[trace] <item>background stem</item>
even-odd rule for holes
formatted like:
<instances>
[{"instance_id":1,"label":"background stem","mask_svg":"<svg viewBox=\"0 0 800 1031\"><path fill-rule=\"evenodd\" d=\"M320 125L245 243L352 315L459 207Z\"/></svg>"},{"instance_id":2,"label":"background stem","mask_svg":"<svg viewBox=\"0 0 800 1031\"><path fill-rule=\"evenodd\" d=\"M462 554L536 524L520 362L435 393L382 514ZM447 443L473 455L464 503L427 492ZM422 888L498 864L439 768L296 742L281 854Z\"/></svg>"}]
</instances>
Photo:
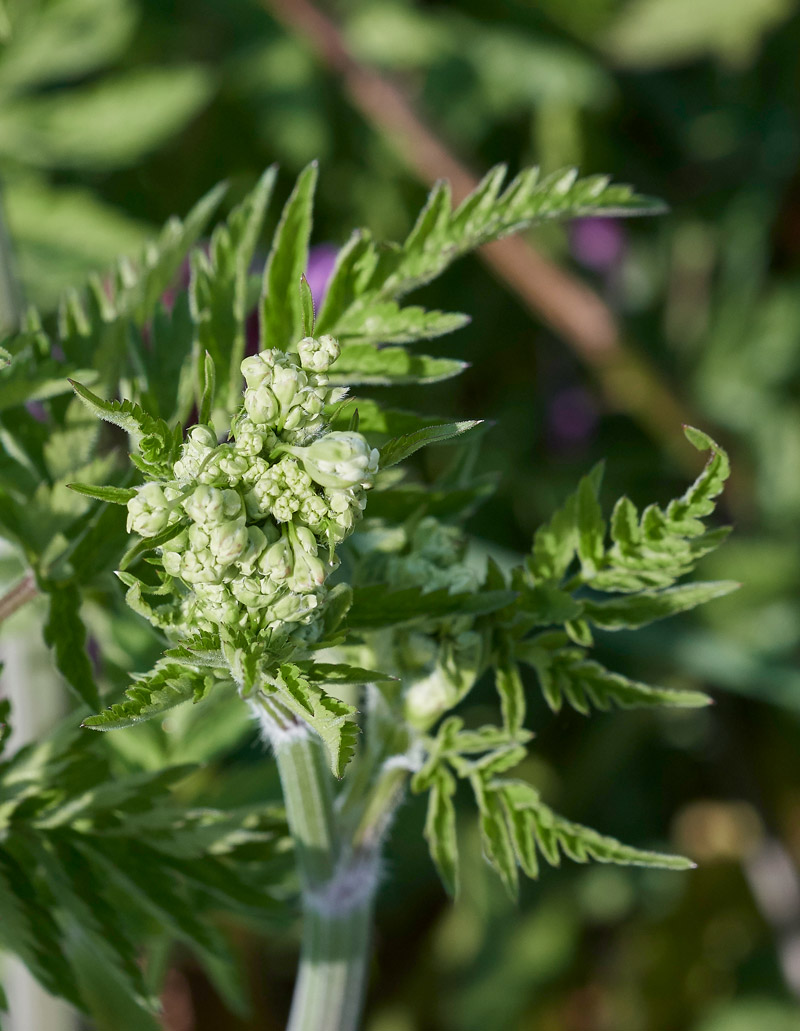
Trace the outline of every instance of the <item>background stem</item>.
<instances>
[{"instance_id":1,"label":"background stem","mask_svg":"<svg viewBox=\"0 0 800 1031\"><path fill-rule=\"evenodd\" d=\"M1 191L0 194L0 332L9 332L19 328L23 309L23 300L16 273L11 241L6 224Z\"/></svg>"}]
</instances>

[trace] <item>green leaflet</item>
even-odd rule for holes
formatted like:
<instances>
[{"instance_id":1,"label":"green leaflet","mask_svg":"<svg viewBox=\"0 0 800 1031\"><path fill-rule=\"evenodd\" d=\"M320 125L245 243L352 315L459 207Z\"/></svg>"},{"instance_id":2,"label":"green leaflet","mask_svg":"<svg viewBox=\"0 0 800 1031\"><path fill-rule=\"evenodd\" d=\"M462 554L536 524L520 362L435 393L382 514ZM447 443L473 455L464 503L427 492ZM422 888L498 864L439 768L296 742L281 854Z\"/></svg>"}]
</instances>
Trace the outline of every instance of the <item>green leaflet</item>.
<instances>
[{"instance_id":1,"label":"green leaflet","mask_svg":"<svg viewBox=\"0 0 800 1031\"><path fill-rule=\"evenodd\" d=\"M305 721L321 738L328 754L331 771L336 778L341 778L347 764L353 756L360 728L356 720L357 710L325 692L310 682L296 664L284 664L280 669L280 676L276 684L278 696L290 711Z\"/></svg>"},{"instance_id":2,"label":"green leaflet","mask_svg":"<svg viewBox=\"0 0 800 1031\"><path fill-rule=\"evenodd\" d=\"M78 494L109 503L124 505L136 494L135 489L110 486L103 486L79 483L71 483L66 485Z\"/></svg>"},{"instance_id":3,"label":"green leaflet","mask_svg":"<svg viewBox=\"0 0 800 1031\"><path fill-rule=\"evenodd\" d=\"M303 336L313 336L315 324L315 309L313 295L305 273L302 273L300 283L300 300Z\"/></svg>"},{"instance_id":4,"label":"green leaflet","mask_svg":"<svg viewBox=\"0 0 800 1031\"><path fill-rule=\"evenodd\" d=\"M608 630L634 629L663 618L690 610L713 599L724 596L739 588L740 584L733 581L687 583L659 591L643 591L606 600L585 599L582 603L582 610L586 618L600 628Z\"/></svg>"},{"instance_id":5,"label":"green leaflet","mask_svg":"<svg viewBox=\"0 0 800 1031\"><path fill-rule=\"evenodd\" d=\"M698 707L710 704L709 697L701 692L653 687L605 669L600 663L587 658L583 649L567 645L565 636L548 635L543 638L520 642L515 649L516 659L534 666L547 703L554 712L560 711L564 701L583 714L588 714L592 706L607 711L615 705L622 708L661 706ZM554 649L549 646L548 636L554 642L563 642L564 646Z\"/></svg>"},{"instance_id":6,"label":"green leaflet","mask_svg":"<svg viewBox=\"0 0 800 1031\"><path fill-rule=\"evenodd\" d=\"M346 664L307 662L300 661L294 664L309 682L320 684L346 684L363 685L377 682L397 680L398 678L389 674L373 670L364 669Z\"/></svg>"},{"instance_id":7,"label":"green leaflet","mask_svg":"<svg viewBox=\"0 0 800 1031\"><path fill-rule=\"evenodd\" d=\"M308 245L311 229L313 200L318 171L317 163L313 162L301 174L290 197L283 210L274 238L264 277L264 291L261 304L261 348L277 348L285 351L302 333L302 305L298 287L307 265Z\"/></svg>"},{"instance_id":8,"label":"green leaflet","mask_svg":"<svg viewBox=\"0 0 800 1031\"><path fill-rule=\"evenodd\" d=\"M584 863L592 859L598 862L629 866L642 866L676 871L692 869L695 864L680 856L634 848L579 824L569 821L558 815L541 801L537 791L522 781L497 781L490 789L500 794L507 810L521 815L538 850L551 865L559 865L561 853L573 861Z\"/></svg>"},{"instance_id":9,"label":"green leaflet","mask_svg":"<svg viewBox=\"0 0 800 1031\"><path fill-rule=\"evenodd\" d=\"M451 892L456 881L458 857L451 798L455 790L454 774L469 781L478 806L484 855L499 875L510 896L515 897L518 890L518 866L529 878L539 876L539 854L551 865L559 865L562 855L578 862L597 861L622 865L636 865L675 870L690 869L694 864L682 857L635 848L559 816L542 802L537 791L524 781L504 778L503 774L517 765L526 755L525 747L509 739L508 728L485 727L475 731L463 730L463 721L456 717L448 717L443 722L435 739L424 739L428 757L411 782L414 792L430 791L426 832L431 854L447 890Z\"/></svg>"},{"instance_id":10,"label":"green leaflet","mask_svg":"<svg viewBox=\"0 0 800 1031\"><path fill-rule=\"evenodd\" d=\"M429 846L430 853L447 893L452 896L458 895L459 880L455 809L452 798L456 788L456 780L445 768L438 768L433 776L429 794L424 834Z\"/></svg>"},{"instance_id":11,"label":"green leaflet","mask_svg":"<svg viewBox=\"0 0 800 1031\"><path fill-rule=\"evenodd\" d=\"M208 425L211 419L216 391L216 375L215 362L207 350L204 355L203 366L202 389L197 420L199 425Z\"/></svg>"},{"instance_id":12,"label":"green leaflet","mask_svg":"<svg viewBox=\"0 0 800 1031\"><path fill-rule=\"evenodd\" d=\"M190 308L190 299L188 293L178 293L171 311L167 311L161 303L157 304L145 338L145 332L132 323L129 328L128 340L131 361L138 375L138 400L149 412L171 423L186 417L193 385L191 381L191 362L197 331L195 320Z\"/></svg>"},{"instance_id":13,"label":"green leaflet","mask_svg":"<svg viewBox=\"0 0 800 1031\"><path fill-rule=\"evenodd\" d=\"M652 504L641 514L626 496L617 501L610 522L611 546L606 544L606 525L597 499L603 467L598 466L581 481L577 490L535 535L531 554L526 561L526 566L535 584L559 584L568 573L576 555L580 562L579 581L599 591L633 593L649 588L667 588L693 569L698 559L718 546L727 534L727 529L707 530L702 520L714 511L716 498L723 488L730 470L726 453L702 432L687 427L686 436L696 447L711 450L711 455L703 471L681 498L671 501L665 510Z\"/></svg>"},{"instance_id":14,"label":"green leaflet","mask_svg":"<svg viewBox=\"0 0 800 1031\"><path fill-rule=\"evenodd\" d=\"M154 475L167 471L178 456L182 438L180 426L172 431L164 420L153 418L137 404L128 400L108 401L97 396L80 383L69 380L73 390L86 407L99 418L121 428L130 435L140 454L130 456L139 468Z\"/></svg>"},{"instance_id":15,"label":"green leaflet","mask_svg":"<svg viewBox=\"0 0 800 1031\"><path fill-rule=\"evenodd\" d=\"M417 430L442 424L442 419L432 416L424 416L411 412L386 407L372 399L360 397L351 397L346 403L338 405L328 416L334 429L347 429L353 409L359 411L359 431L365 435L394 436L407 434Z\"/></svg>"},{"instance_id":16,"label":"green leaflet","mask_svg":"<svg viewBox=\"0 0 800 1031\"><path fill-rule=\"evenodd\" d=\"M392 439L381 450L381 468L388 468L404 460L418 450L431 444L443 443L453 438L467 433L482 424L481 420L476 421L472 420L425 427Z\"/></svg>"},{"instance_id":17,"label":"green leaflet","mask_svg":"<svg viewBox=\"0 0 800 1031\"><path fill-rule=\"evenodd\" d=\"M130 313L138 326L144 324L155 310L165 291L172 283L187 253L198 238L212 215L219 205L227 189L227 185L223 183L212 188L191 210L183 221L175 217L168 220L156 242L146 248L139 263L121 262L115 278L114 307L119 314Z\"/></svg>"},{"instance_id":18,"label":"green leaflet","mask_svg":"<svg viewBox=\"0 0 800 1031\"><path fill-rule=\"evenodd\" d=\"M94 709L99 707L100 699L91 664L86 651L86 631L80 616L80 593L74 585L54 585L48 588L49 610L44 629L44 637L47 644L53 649L56 666L70 687L82 703Z\"/></svg>"},{"instance_id":19,"label":"green leaflet","mask_svg":"<svg viewBox=\"0 0 800 1031\"><path fill-rule=\"evenodd\" d=\"M604 467L600 464L587 476L580 481L576 496L577 552L584 578L590 580L603 562L605 550L604 544L606 529L598 499L598 495Z\"/></svg>"},{"instance_id":20,"label":"green leaflet","mask_svg":"<svg viewBox=\"0 0 800 1031\"><path fill-rule=\"evenodd\" d=\"M366 306L366 311L356 309L346 318L337 323L337 332L342 342L350 347L359 342L374 342L386 344L406 344L421 340L433 339L460 329L469 323L469 316L461 313L452 313L425 309L418 306L400 306L394 301L374 301Z\"/></svg>"},{"instance_id":21,"label":"green leaflet","mask_svg":"<svg viewBox=\"0 0 800 1031\"><path fill-rule=\"evenodd\" d=\"M77 849L70 833L50 834L50 848L42 847L43 842L34 838L30 845L32 862L41 864L58 902L55 917L64 936L67 956L74 957L80 948L94 953L102 963L110 968L121 982L128 996L143 1009L154 1009L158 1002L149 996L142 970L136 959L135 947L125 932L114 909L102 895L95 890L93 874Z\"/></svg>"},{"instance_id":22,"label":"green leaflet","mask_svg":"<svg viewBox=\"0 0 800 1031\"><path fill-rule=\"evenodd\" d=\"M121 890L133 896L144 910L149 911L178 937L193 946L214 953L218 945L218 935L213 925L200 920L183 891L176 873L168 866L161 864L160 877L155 882L149 872L156 864L155 851L145 844L131 841L121 842L111 839L105 839L101 849L95 849L88 842L80 841L78 848L102 877L104 873L119 885Z\"/></svg>"},{"instance_id":23,"label":"green leaflet","mask_svg":"<svg viewBox=\"0 0 800 1031\"><path fill-rule=\"evenodd\" d=\"M590 213L594 215L651 214L663 209L663 205L650 199L636 196L629 187L611 184L606 177L596 176L579 179L574 169L541 179L537 168L524 170L499 194L506 168L499 166L490 171L472 194L453 212L449 184L441 182L435 187L417 221L403 244L385 248L380 254L364 233L351 242L351 251L342 259L336 299L325 314L325 331L335 333L347 310L345 278L356 281L362 289L350 287L367 319L369 311L363 295L380 300L397 298L437 277L457 258L483 244L548 220L570 218ZM335 321L332 314L338 308L340 315Z\"/></svg>"},{"instance_id":24,"label":"green leaflet","mask_svg":"<svg viewBox=\"0 0 800 1031\"><path fill-rule=\"evenodd\" d=\"M506 662L496 668L495 675L495 683L500 699L503 718L503 726L512 738L523 728L524 724L526 707L524 689L518 666L512 662Z\"/></svg>"},{"instance_id":25,"label":"green leaflet","mask_svg":"<svg viewBox=\"0 0 800 1031\"><path fill-rule=\"evenodd\" d=\"M485 856L496 871L511 898L516 898L518 891L517 857L515 852L511 834L504 810L501 797L497 791L487 787L484 779L479 775L475 775L470 778L478 808L482 842Z\"/></svg>"},{"instance_id":26,"label":"green leaflet","mask_svg":"<svg viewBox=\"0 0 800 1031\"><path fill-rule=\"evenodd\" d=\"M70 721L0 765L3 833L0 851L0 945L20 956L48 991L97 1016L108 1009L102 992L96 991L92 976L102 976L127 1002L126 1019L136 1017L132 1027L150 1027L146 1017L157 982L144 983L140 962L144 933L170 931L225 966L226 948L209 919L222 903L256 918L275 911L275 897L264 887L265 879L281 875L274 859L285 849L284 824L269 810L223 811L182 807L170 789L196 767L169 767L129 776L112 769L100 739L79 733ZM252 884L246 848L258 847L259 884Z\"/></svg>"},{"instance_id":27,"label":"green leaflet","mask_svg":"<svg viewBox=\"0 0 800 1031\"><path fill-rule=\"evenodd\" d=\"M95 730L106 731L131 726L159 716L174 707L190 700L199 701L207 694L211 686L211 678L196 670L172 663L157 664L152 673L138 677L125 694L125 701L113 704L102 712L83 721L82 726Z\"/></svg>"},{"instance_id":28,"label":"green leaflet","mask_svg":"<svg viewBox=\"0 0 800 1031\"><path fill-rule=\"evenodd\" d=\"M344 348L330 374L330 382L346 385L379 385L384 386L435 383L458 375L467 367L467 363L458 360L411 354L402 347L377 347L371 344L354 344Z\"/></svg>"},{"instance_id":29,"label":"green leaflet","mask_svg":"<svg viewBox=\"0 0 800 1031\"><path fill-rule=\"evenodd\" d=\"M524 170L500 193L506 171L503 165L491 170L472 194L453 212L449 183L438 182L404 243L383 245L380 249L366 230L355 232L339 255L317 326L317 331L352 339L410 342L453 330L460 316L398 307L391 302L440 275L453 261L483 244L548 220L590 215L651 214L664 208L656 200L636 196L629 187L611 184L607 178L596 176L579 179L573 170L540 179L538 168Z\"/></svg>"}]
</instances>

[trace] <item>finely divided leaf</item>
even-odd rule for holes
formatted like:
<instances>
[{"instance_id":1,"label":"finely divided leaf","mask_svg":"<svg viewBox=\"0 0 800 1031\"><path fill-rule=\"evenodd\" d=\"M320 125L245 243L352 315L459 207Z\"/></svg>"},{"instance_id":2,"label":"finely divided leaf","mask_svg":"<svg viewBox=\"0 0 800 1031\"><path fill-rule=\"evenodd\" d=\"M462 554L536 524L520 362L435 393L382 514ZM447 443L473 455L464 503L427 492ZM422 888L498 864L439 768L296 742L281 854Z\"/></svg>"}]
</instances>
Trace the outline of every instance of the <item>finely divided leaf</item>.
<instances>
[{"instance_id":1,"label":"finely divided leaf","mask_svg":"<svg viewBox=\"0 0 800 1031\"><path fill-rule=\"evenodd\" d=\"M356 307L336 327L338 337L348 348L358 342L369 342L403 344L432 339L451 333L467 325L471 319L466 314L424 309L418 306L401 306L395 301L371 300L362 307Z\"/></svg>"},{"instance_id":2,"label":"finely divided leaf","mask_svg":"<svg viewBox=\"0 0 800 1031\"><path fill-rule=\"evenodd\" d=\"M519 643L516 649L516 656L519 661L531 664L535 669L546 701L554 712L560 711L564 701L583 714L588 714L592 706L601 710L609 710L613 705L623 708L662 706L685 707L701 707L710 704L708 696L698 691L670 689L651 686L605 669L601 664L586 657L583 649L568 646L557 650L537 646L537 640Z\"/></svg>"},{"instance_id":3,"label":"finely divided leaf","mask_svg":"<svg viewBox=\"0 0 800 1031\"><path fill-rule=\"evenodd\" d=\"M514 736L524 727L526 704L523 684L518 666L513 662L507 662L497 667L495 674L495 683L500 699L503 718L503 724L510 736Z\"/></svg>"},{"instance_id":4,"label":"finely divided leaf","mask_svg":"<svg viewBox=\"0 0 800 1031\"><path fill-rule=\"evenodd\" d=\"M520 815L525 821L539 851L551 865L559 865L561 853L574 861L584 863L592 859L599 862L627 866L640 866L672 870L686 870L695 867L691 861L679 856L634 848L586 827L564 819L543 803L534 789L522 781L501 781L496 783L496 790L502 794L503 801L508 810Z\"/></svg>"},{"instance_id":5,"label":"finely divided leaf","mask_svg":"<svg viewBox=\"0 0 800 1031\"><path fill-rule=\"evenodd\" d=\"M397 680L395 676L378 671L365 669L342 663L321 663L310 661L298 661L295 665L310 682L320 684L349 684L358 685Z\"/></svg>"},{"instance_id":6,"label":"finely divided leaf","mask_svg":"<svg viewBox=\"0 0 800 1031\"><path fill-rule=\"evenodd\" d=\"M598 627L609 630L634 629L663 618L690 610L709 601L726 595L739 588L740 584L733 581L700 582L687 583L659 591L644 591L633 594L623 595L607 600L582 599L582 608L584 616Z\"/></svg>"},{"instance_id":7,"label":"finely divided leaf","mask_svg":"<svg viewBox=\"0 0 800 1031\"><path fill-rule=\"evenodd\" d=\"M139 467L154 474L170 469L180 450L181 436L179 426L172 431L164 420L153 418L137 404L129 400L110 401L100 398L80 383L69 380L73 390L88 409L99 418L119 427L129 434L140 453L131 457Z\"/></svg>"},{"instance_id":8,"label":"finely divided leaf","mask_svg":"<svg viewBox=\"0 0 800 1031\"><path fill-rule=\"evenodd\" d=\"M296 715L309 725L321 738L326 748L332 773L339 779L343 776L345 767L352 757L360 729L356 720L357 710L325 692L310 682L302 673L298 665L284 664L281 668L277 689L280 700Z\"/></svg>"},{"instance_id":9,"label":"finely divided leaf","mask_svg":"<svg viewBox=\"0 0 800 1031\"><path fill-rule=\"evenodd\" d=\"M379 347L367 343L351 345L343 349L329 376L330 383L346 385L379 385L384 386L434 383L457 376L467 367L467 363L458 360L412 354L402 347Z\"/></svg>"},{"instance_id":10,"label":"finely divided leaf","mask_svg":"<svg viewBox=\"0 0 800 1031\"><path fill-rule=\"evenodd\" d=\"M438 767L433 776L429 794L424 834L429 846L430 853L445 888L449 895L454 896L458 895L458 853L455 809L452 798L455 791L455 779L444 767Z\"/></svg>"},{"instance_id":11,"label":"finely divided leaf","mask_svg":"<svg viewBox=\"0 0 800 1031\"><path fill-rule=\"evenodd\" d=\"M82 726L95 730L104 731L124 728L158 717L172 708L193 699L198 701L205 697L211 685L211 679L200 670L193 670L184 665L172 663L159 663L150 674L139 676L127 691L123 702L114 704L102 712L83 721Z\"/></svg>"}]
</instances>

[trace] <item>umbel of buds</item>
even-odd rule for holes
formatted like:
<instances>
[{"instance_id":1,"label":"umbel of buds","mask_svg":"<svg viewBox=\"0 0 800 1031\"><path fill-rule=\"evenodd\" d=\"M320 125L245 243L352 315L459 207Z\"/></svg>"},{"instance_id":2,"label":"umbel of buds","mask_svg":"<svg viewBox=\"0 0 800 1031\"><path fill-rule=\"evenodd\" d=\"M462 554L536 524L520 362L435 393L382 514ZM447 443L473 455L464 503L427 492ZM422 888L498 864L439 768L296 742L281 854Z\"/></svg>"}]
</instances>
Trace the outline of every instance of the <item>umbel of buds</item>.
<instances>
[{"instance_id":1,"label":"umbel of buds","mask_svg":"<svg viewBox=\"0 0 800 1031\"><path fill-rule=\"evenodd\" d=\"M232 420L230 439L220 442L211 426L199 425L190 429L170 480L144 483L128 503L128 530L144 537L168 536L157 549L166 586L173 593L175 631L186 635L223 626L312 641L319 632L326 595L326 577L338 564L332 549L351 533L366 504L365 494L378 470L378 454L357 431L329 431L324 415L327 406L341 399L345 391L329 386L326 373L339 354L339 346L331 336L302 338L292 353L269 349L242 361L241 369L246 383L242 409Z\"/></svg>"}]
</instances>

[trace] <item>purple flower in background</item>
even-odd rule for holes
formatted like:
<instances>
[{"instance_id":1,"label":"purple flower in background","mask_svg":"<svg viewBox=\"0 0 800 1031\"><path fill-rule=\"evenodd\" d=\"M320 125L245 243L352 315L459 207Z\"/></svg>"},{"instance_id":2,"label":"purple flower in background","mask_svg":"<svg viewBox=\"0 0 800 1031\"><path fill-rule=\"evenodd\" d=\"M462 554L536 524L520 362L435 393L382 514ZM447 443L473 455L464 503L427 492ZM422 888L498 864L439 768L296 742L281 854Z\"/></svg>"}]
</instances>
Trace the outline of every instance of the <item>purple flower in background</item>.
<instances>
[{"instance_id":1,"label":"purple flower in background","mask_svg":"<svg viewBox=\"0 0 800 1031\"><path fill-rule=\"evenodd\" d=\"M619 265L625 250L625 236L620 222L614 218L597 218L576 219L570 226L570 248L575 259L585 266L601 272L609 272Z\"/></svg>"},{"instance_id":2,"label":"purple flower in background","mask_svg":"<svg viewBox=\"0 0 800 1031\"><path fill-rule=\"evenodd\" d=\"M581 386L572 386L559 391L554 397L549 407L548 418L549 427L556 445L568 448L582 443L590 437L598 421L598 413L596 404L590 393Z\"/></svg>"},{"instance_id":3,"label":"purple flower in background","mask_svg":"<svg viewBox=\"0 0 800 1031\"><path fill-rule=\"evenodd\" d=\"M309 284L316 309L318 310L323 302L329 281L334 268L339 249L332 244L324 243L311 248L309 254L306 277Z\"/></svg>"}]
</instances>

